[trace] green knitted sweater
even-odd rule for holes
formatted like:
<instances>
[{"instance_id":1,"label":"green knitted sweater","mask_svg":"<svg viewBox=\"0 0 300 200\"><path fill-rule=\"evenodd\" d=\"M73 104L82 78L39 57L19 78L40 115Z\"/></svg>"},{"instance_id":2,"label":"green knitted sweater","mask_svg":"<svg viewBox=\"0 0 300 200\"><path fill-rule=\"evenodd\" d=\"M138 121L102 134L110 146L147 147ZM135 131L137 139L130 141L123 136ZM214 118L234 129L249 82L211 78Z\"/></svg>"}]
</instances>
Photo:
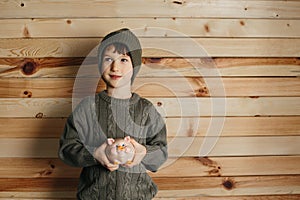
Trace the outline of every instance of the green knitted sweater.
<instances>
[{"instance_id":1,"label":"green knitted sweater","mask_svg":"<svg viewBox=\"0 0 300 200\"><path fill-rule=\"evenodd\" d=\"M59 157L66 163L70 165L83 168L80 176L77 197L78 199L91 200L119 200L126 199L130 200L141 199L152 199L157 192L157 187L148 174L146 170L155 171L167 160L167 151L166 128L163 120L152 104L152 103L133 92L131 99L118 99L108 96L106 92L102 91L97 95L83 99L67 120L64 131L61 137L60 142ZM140 164L131 168L127 168L120 166L118 170L111 172L96 161L92 156L94 149L98 147L105 142L107 138L122 138L128 135L131 136L138 142L146 147L147 151L146 155Z\"/></svg>"}]
</instances>

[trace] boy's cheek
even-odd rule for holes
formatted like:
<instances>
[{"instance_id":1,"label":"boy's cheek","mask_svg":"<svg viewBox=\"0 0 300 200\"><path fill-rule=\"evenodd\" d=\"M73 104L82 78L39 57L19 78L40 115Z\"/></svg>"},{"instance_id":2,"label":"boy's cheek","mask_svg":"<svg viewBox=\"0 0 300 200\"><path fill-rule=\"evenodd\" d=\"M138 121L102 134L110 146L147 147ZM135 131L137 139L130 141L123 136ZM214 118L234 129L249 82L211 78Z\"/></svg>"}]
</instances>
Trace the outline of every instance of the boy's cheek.
<instances>
[{"instance_id":1,"label":"boy's cheek","mask_svg":"<svg viewBox=\"0 0 300 200\"><path fill-rule=\"evenodd\" d=\"M103 74L108 68L107 64L106 66L104 65L103 64L100 70L101 75L103 75Z\"/></svg>"},{"instance_id":2,"label":"boy's cheek","mask_svg":"<svg viewBox=\"0 0 300 200\"><path fill-rule=\"evenodd\" d=\"M133 71L131 70L128 71L123 74L123 76L130 77L130 79L133 74Z\"/></svg>"}]
</instances>

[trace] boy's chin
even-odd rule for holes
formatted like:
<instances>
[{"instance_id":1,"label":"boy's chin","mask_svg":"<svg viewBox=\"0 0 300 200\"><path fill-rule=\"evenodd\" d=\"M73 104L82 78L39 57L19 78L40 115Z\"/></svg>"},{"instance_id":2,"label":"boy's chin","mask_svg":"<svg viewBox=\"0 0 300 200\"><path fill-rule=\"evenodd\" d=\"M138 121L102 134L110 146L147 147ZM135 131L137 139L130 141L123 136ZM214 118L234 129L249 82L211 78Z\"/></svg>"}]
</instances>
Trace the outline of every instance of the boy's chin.
<instances>
[{"instance_id":1,"label":"boy's chin","mask_svg":"<svg viewBox=\"0 0 300 200\"><path fill-rule=\"evenodd\" d=\"M111 82L106 85L108 86L112 89L118 89L123 88L128 85L127 81L126 83L118 82Z\"/></svg>"}]
</instances>

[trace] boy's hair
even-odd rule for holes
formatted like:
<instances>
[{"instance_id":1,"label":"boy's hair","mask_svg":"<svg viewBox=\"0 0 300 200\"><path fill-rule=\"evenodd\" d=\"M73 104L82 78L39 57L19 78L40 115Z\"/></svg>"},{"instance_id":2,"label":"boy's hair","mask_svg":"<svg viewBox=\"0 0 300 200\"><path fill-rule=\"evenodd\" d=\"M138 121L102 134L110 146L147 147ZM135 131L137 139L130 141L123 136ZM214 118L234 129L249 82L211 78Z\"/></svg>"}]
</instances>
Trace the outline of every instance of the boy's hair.
<instances>
[{"instance_id":1,"label":"boy's hair","mask_svg":"<svg viewBox=\"0 0 300 200\"><path fill-rule=\"evenodd\" d=\"M119 55L120 54L126 55L131 57L131 54L128 48L125 44L116 42L117 43L112 43L111 45L113 46L115 50L114 49L114 54L116 51ZM103 58L103 55L102 56Z\"/></svg>"},{"instance_id":2,"label":"boy's hair","mask_svg":"<svg viewBox=\"0 0 300 200\"><path fill-rule=\"evenodd\" d=\"M98 65L100 73L101 73L103 54L105 50L108 46L113 45L118 53L123 54L125 53L126 55L130 56L132 62L133 68L133 74L131 79L131 83L133 83L134 79L136 76L141 66L142 58L142 51L140 43L138 39L129 29L125 28L118 30L110 33L104 37L100 44L98 48Z\"/></svg>"}]
</instances>

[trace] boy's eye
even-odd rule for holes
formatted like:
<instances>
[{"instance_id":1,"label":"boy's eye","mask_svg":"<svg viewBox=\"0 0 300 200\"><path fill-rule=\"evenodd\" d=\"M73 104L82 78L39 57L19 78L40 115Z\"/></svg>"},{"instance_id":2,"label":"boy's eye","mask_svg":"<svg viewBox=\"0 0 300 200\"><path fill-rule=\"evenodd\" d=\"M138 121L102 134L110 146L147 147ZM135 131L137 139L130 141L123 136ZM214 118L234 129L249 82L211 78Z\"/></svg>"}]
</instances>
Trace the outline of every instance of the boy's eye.
<instances>
[{"instance_id":1,"label":"boy's eye","mask_svg":"<svg viewBox=\"0 0 300 200\"><path fill-rule=\"evenodd\" d=\"M127 58L123 58L122 57L121 62L128 62L128 59Z\"/></svg>"},{"instance_id":2,"label":"boy's eye","mask_svg":"<svg viewBox=\"0 0 300 200\"><path fill-rule=\"evenodd\" d=\"M112 62L113 60L113 59L109 57L105 57L104 60L106 62Z\"/></svg>"}]
</instances>

